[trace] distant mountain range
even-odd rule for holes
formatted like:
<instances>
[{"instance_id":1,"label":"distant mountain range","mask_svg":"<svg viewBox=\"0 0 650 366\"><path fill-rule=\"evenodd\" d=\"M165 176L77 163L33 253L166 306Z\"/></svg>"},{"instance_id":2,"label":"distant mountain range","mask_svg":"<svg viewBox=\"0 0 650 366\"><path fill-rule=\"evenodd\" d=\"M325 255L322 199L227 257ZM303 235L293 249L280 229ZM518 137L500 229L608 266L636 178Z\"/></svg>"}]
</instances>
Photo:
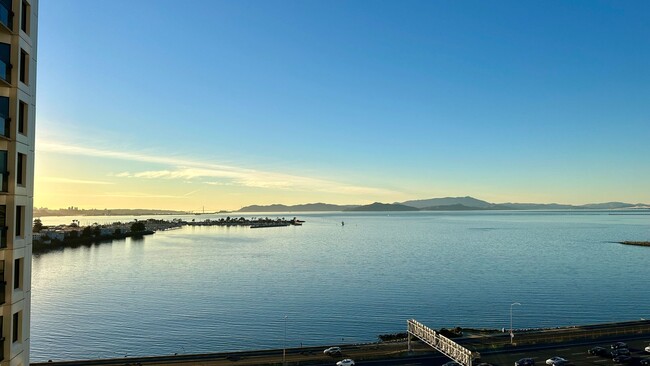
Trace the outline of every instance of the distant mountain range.
<instances>
[{"instance_id":1,"label":"distant mountain range","mask_svg":"<svg viewBox=\"0 0 650 366\"><path fill-rule=\"evenodd\" d=\"M610 210L623 209L650 209L650 205L641 203L633 204L621 202L613 202L578 205L559 204L513 203L506 203L496 204L467 196L465 197L455 197L435 198L391 203L393 204L376 202L368 205L339 205L320 203L314 203L288 206L279 204L265 206L261 205L245 206L237 212L285 212L330 211L459 211L482 210L569 210L592 209Z\"/></svg>"},{"instance_id":2,"label":"distant mountain range","mask_svg":"<svg viewBox=\"0 0 650 366\"><path fill-rule=\"evenodd\" d=\"M339 205L320 203L310 203L308 204L302 204L289 206L280 204L275 204L266 206L254 205L244 207L236 212L306 212L313 211L318 212L341 211L352 208L359 207L356 205Z\"/></svg>"}]
</instances>

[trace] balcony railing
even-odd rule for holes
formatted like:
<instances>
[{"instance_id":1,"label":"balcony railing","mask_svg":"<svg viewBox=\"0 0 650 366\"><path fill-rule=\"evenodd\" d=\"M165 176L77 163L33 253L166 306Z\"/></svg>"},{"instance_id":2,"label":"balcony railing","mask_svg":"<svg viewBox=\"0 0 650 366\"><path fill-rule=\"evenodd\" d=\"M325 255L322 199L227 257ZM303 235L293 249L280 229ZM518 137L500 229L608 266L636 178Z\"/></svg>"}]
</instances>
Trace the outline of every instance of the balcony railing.
<instances>
[{"instance_id":1,"label":"balcony railing","mask_svg":"<svg viewBox=\"0 0 650 366\"><path fill-rule=\"evenodd\" d=\"M0 192L5 193L9 192L8 191L9 176L9 172L7 171L3 172L0 172ZM1 231L3 229L1 228L0 228Z\"/></svg>"},{"instance_id":2,"label":"balcony railing","mask_svg":"<svg viewBox=\"0 0 650 366\"><path fill-rule=\"evenodd\" d=\"M13 21L13 13L10 8L7 8L6 4L0 3L0 23L1 23L6 27L11 30L12 29Z\"/></svg>"},{"instance_id":3,"label":"balcony railing","mask_svg":"<svg viewBox=\"0 0 650 366\"><path fill-rule=\"evenodd\" d=\"M11 73L12 65L4 62L3 60L0 60L0 79L1 79L8 83L11 83Z\"/></svg>"},{"instance_id":4,"label":"balcony railing","mask_svg":"<svg viewBox=\"0 0 650 366\"><path fill-rule=\"evenodd\" d=\"M8 227L4 226L2 227L0 227L0 248L6 248L7 246L7 241Z\"/></svg>"},{"instance_id":5,"label":"balcony railing","mask_svg":"<svg viewBox=\"0 0 650 366\"><path fill-rule=\"evenodd\" d=\"M10 126L11 118L2 116L2 114L0 114L0 135L1 135L7 138L10 138Z\"/></svg>"}]
</instances>

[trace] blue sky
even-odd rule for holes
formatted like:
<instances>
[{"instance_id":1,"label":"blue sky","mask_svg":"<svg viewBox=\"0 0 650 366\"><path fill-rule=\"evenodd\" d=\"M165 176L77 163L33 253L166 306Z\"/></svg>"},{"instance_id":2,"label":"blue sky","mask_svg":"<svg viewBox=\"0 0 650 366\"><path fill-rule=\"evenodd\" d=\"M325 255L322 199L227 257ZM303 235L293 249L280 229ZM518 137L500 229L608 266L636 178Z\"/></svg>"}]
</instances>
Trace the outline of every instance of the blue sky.
<instances>
[{"instance_id":1,"label":"blue sky","mask_svg":"<svg viewBox=\"0 0 650 366\"><path fill-rule=\"evenodd\" d=\"M250 204L325 202L336 203L392 202L418 198L469 195L490 201L587 203L611 201L650 202L650 143L650 3L641 1L499 2L471 1L118 1L44 0L40 2L37 97L36 206L125 207L196 209L234 209Z\"/></svg>"}]
</instances>

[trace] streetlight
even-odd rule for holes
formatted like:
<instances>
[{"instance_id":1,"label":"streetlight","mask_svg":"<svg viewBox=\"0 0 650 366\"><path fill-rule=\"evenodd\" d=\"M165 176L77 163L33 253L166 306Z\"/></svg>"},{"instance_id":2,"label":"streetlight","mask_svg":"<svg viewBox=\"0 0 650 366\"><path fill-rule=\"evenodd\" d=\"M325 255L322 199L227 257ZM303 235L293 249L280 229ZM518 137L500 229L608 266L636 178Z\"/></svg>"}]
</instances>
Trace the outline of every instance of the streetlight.
<instances>
[{"instance_id":1,"label":"streetlight","mask_svg":"<svg viewBox=\"0 0 650 366\"><path fill-rule=\"evenodd\" d=\"M513 342L514 335L513 330L513 305L522 305L521 303L515 302L510 305L510 336L511 340L510 343L512 346Z\"/></svg>"},{"instance_id":2,"label":"streetlight","mask_svg":"<svg viewBox=\"0 0 650 366\"><path fill-rule=\"evenodd\" d=\"M283 365L287 366L286 365L286 346L287 328L287 320L288 316L284 316L284 335L283 354Z\"/></svg>"}]
</instances>

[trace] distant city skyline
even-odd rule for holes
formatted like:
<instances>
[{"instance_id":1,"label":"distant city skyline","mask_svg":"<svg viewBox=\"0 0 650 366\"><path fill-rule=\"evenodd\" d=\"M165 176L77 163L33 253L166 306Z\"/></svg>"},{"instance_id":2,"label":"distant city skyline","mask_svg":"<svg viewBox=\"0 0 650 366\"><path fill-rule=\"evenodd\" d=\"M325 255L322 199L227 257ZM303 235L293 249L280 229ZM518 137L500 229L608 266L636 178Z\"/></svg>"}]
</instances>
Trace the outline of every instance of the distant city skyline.
<instances>
[{"instance_id":1,"label":"distant city skyline","mask_svg":"<svg viewBox=\"0 0 650 366\"><path fill-rule=\"evenodd\" d=\"M39 59L34 206L54 208L138 208L188 210L235 210L248 205L322 203L362 204L442 197L471 196L494 203L515 202L579 204L607 202L650 203L650 143L650 3L639 1L516 2L444 1L380 2L197 1L190 7L166 0L95 2L59 0L39 3Z\"/></svg>"}]
</instances>

